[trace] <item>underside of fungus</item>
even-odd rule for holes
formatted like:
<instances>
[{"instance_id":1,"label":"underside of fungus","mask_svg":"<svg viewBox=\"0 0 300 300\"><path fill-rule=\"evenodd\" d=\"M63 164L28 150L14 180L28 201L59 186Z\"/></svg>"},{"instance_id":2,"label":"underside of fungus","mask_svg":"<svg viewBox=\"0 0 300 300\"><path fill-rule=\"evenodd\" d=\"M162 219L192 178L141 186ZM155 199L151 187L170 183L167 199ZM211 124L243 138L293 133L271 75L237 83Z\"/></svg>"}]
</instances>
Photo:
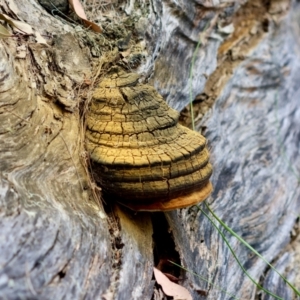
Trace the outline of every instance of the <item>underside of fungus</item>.
<instances>
[{"instance_id":1,"label":"underside of fungus","mask_svg":"<svg viewBox=\"0 0 300 300\"><path fill-rule=\"evenodd\" d=\"M209 180L212 172L205 138L200 134L178 124L178 112L170 108L164 100L152 86L138 83L139 75L134 73L127 73L119 71L111 74L102 81L94 93L87 117L86 146L93 163L93 169L102 188L104 199L117 201L134 210L144 210L151 211L170 210L190 206L206 199L212 191L212 186Z\"/></svg>"}]
</instances>

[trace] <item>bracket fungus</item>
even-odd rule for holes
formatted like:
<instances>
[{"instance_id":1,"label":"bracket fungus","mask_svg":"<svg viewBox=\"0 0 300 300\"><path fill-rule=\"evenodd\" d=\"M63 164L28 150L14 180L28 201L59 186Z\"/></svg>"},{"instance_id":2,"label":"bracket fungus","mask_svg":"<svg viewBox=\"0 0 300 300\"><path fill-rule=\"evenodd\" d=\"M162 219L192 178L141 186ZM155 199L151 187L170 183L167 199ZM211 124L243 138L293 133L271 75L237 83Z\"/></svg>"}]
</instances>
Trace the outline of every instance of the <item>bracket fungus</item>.
<instances>
[{"instance_id":1,"label":"bracket fungus","mask_svg":"<svg viewBox=\"0 0 300 300\"><path fill-rule=\"evenodd\" d=\"M118 71L103 79L94 93L86 118L87 125L86 136L86 146L93 163L93 169L102 188L104 199L112 199L134 210L159 211L170 210L190 206L206 199L212 191L212 186L209 180L212 173L212 168L209 162L209 155L204 137L198 133L178 124L179 113L168 106L162 97L152 86L138 82L139 74Z\"/></svg>"}]
</instances>

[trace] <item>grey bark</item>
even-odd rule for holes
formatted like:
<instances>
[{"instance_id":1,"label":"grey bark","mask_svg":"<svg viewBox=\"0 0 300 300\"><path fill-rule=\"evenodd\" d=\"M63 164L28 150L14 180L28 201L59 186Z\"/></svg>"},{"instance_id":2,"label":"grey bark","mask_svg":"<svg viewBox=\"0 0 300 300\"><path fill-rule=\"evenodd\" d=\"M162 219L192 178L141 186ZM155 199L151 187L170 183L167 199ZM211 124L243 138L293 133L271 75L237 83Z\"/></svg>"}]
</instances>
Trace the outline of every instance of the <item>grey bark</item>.
<instances>
[{"instance_id":1,"label":"grey bark","mask_svg":"<svg viewBox=\"0 0 300 300\"><path fill-rule=\"evenodd\" d=\"M43 35L52 47L39 44L31 37L22 36L0 40L0 276L0 299L151 299L154 289L152 270L154 265L151 217L148 213L135 214L121 207L112 206L105 212L101 203L99 189L92 184L88 172L82 125L78 108L85 107L93 88L94 80L118 59L122 50L114 50L127 36L129 27L122 26L122 22L132 22L135 35L130 40L131 53L121 60L154 85L172 107L181 110L189 104L191 94L195 99L196 129L204 132L209 144L214 171L212 179L215 190L207 202L217 215L299 287L299 279L294 266L299 264L297 239L291 241L290 235L299 212L300 129L299 88L300 71L299 54L299 21L300 7L297 1L168 1L126 1L102 7L97 16L104 30L103 36L79 30L79 27L60 18L54 18L35 1L0 1L0 10L29 24ZM231 294L240 299L255 299L258 291L239 267L219 234L198 208L194 207L165 213L183 266L209 280L213 285L188 272L184 274L182 283L192 294L194 299L233 299ZM244 267L268 289L286 299L292 299L293 293L265 264L221 228ZM26 57L21 59L17 52L21 44L26 46ZM190 86L190 68L194 54L192 83ZM183 116L188 124L187 107ZM201 35L199 51L195 51ZM263 300L270 297L262 294Z\"/></svg>"}]
</instances>

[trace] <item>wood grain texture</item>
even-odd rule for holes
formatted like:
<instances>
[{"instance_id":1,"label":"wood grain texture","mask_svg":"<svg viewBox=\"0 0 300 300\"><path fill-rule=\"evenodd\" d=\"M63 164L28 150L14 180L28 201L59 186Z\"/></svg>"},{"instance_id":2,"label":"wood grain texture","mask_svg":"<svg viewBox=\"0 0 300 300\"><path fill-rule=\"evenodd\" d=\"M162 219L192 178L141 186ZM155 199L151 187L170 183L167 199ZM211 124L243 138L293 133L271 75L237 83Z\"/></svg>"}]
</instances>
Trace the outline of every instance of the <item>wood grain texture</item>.
<instances>
[{"instance_id":1,"label":"wood grain texture","mask_svg":"<svg viewBox=\"0 0 300 300\"><path fill-rule=\"evenodd\" d=\"M2 74L4 82L12 80L13 84L2 93L1 104L1 228L0 234L1 246L1 297L8 299L37 299L46 298L50 295L61 297L68 295L77 298L87 293L82 288L88 287L90 295L97 295L109 286L107 275L110 266L108 251L110 240L105 220L101 219L101 210L92 202L90 193L82 188L87 185L85 173L78 158L78 121L75 115L64 116L64 120L55 120L54 115L62 114L58 108L45 103L35 94L35 90L30 87L14 73ZM18 62L12 63L12 59L7 62L5 71L26 67ZM1 45L1 58L10 57L8 48ZM94 282L103 281L103 286L99 287ZM79 268L81 259L84 264ZM95 237L95 232L102 233ZM60 159L56 158L60 152ZM93 268L99 269L96 273Z\"/></svg>"},{"instance_id":2,"label":"wood grain texture","mask_svg":"<svg viewBox=\"0 0 300 300\"><path fill-rule=\"evenodd\" d=\"M82 146L82 135L78 108L87 98L89 86L100 69L104 72L117 61L121 66L138 71L143 79L149 79L172 107L179 110L189 103L189 72L193 54L201 32L202 44L195 58L191 96L206 99L205 118L196 127L204 130L212 153L214 193L208 201L213 210L231 227L291 279L299 282L293 268L299 251L292 248L286 255L280 253L290 241L290 232L299 213L299 119L299 27L297 19L300 8L295 0L290 8L288 1L237 1L233 2L213 1L152 1L150 5L143 1L120 1L117 9L111 5L101 11L101 20L104 30L102 37L77 32L67 21L53 18L35 0L0 1L0 10L30 24L44 36L52 47L37 44L33 37L0 39L0 299L151 299L154 287L152 279L153 255L152 228L149 213L133 214L125 209L107 206L106 213L94 197L96 189L90 182L84 166L85 151ZM195 207L176 211L166 214L183 266L213 282L211 287L197 276L186 273L183 282L196 299L233 299L216 287L222 288L241 299L255 299L256 290L237 265L226 246L208 220ZM271 290L289 299L291 293L271 272L264 276L267 267L222 229L245 268ZM16 58L16 50L20 42L26 46L26 59ZM229 35L223 28L234 23L234 32ZM162 298L161 293L156 293L156 299ZM127 43L130 31L134 33ZM131 52L124 53L126 46Z\"/></svg>"},{"instance_id":3,"label":"wood grain texture","mask_svg":"<svg viewBox=\"0 0 300 300\"><path fill-rule=\"evenodd\" d=\"M231 18L234 13L240 6L240 1L234 1L227 3L221 3L222 1L167 1L162 1L161 21L160 53L155 62L153 80L151 81L160 93L172 107L180 111L190 102L190 95L193 98L203 90L207 77L214 71L217 66L217 52L222 40L225 35L215 26L218 21L223 19L231 22ZM200 47L193 60L193 56L199 42L206 47ZM190 67L193 61L193 79L191 83Z\"/></svg>"},{"instance_id":4,"label":"wood grain texture","mask_svg":"<svg viewBox=\"0 0 300 300\"><path fill-rule=\"evenodd\" d=\"M25 60L15 58L16 41L12 39L0 41L1 60L0 139L0 151L1 155L0 176L0 299L62 299L66 298L79 299L98 299L103 296L114 299L130 299L132 293L137 300L142 292L151 294L154 286L150 284L152 275L151 260L151 223L143 227L144 221L132 221L131 227L125 225L119 238L125 246L126 253L120 256L114 247L115 241L112 223L99 204L95 201L82 159L85 154L81 141L80 121L78 111L78 99L75 99L74 87L83 81L87 74L86 67L89 60L84 51L79 51L78 41L73 36L57 31L61 36L61 40L56 39L54 51L48 47L38 44L32 39L30 45L30 51ZM25 13L24 1L10 1L9 5L21 18ZM132 228L143 229L144 244L137 244L137 237L132 235ZM43 33L60 23L54 20L51 28L46 21L37 28ZM144 287L133 292L132 281L127 280L129 274L134 282ZM40 6L32 17L44 15L45 19L49 18ZM34 1L26 1L26 8L29 12L37 5ZM66 48L66 40L73 56L62 55ZM140 258L139 267L132 263L132 255ZM121 225L126 222L129 217L124 214ZM29 24L35 25L36 20Z\"/></svg>"},{"instance_id":5,"label":"wood grain texture","mask_svg":"<svg viewBox=\"0 0 300 300\"><path fill-rule=\"evenodd\" d=\"M211 116L201 125L207 127L206 134L211 148L212 160L215 169L212 178L214 191L208 202L218 216L270 262L277 257L281 250L290 240L290 232L299 213L300 192L298 186L299 162L299 84L299 51L291 46L295 40L296 32L291 29L292 13L279 27L271 26L269 34L236 70L212 109ZM204 215L195 209L166 214L173 230L173 235L181 255L183 264L189 269L218 285L209 287L207 283L195 276L188 274L187 287L193 282L192 289L207 290L208 296L204 299L230 299L230 295L220 291L219 287L241 299L254 299L256 289L243 273L219 235ZM263 280L262 275L266 265L242 246L226 230L222 229L238 257L244 266L256 280ZM269 275L265 285L274 293L279 292L286 299L290 299L291 291L277 278L276 282L271 282ZM284 270L284 264L288 262L288 257L279 257L278 265L280 270ZM289 269L288 278L293 278L293 269ZM203 299L194 291L194 299ZM181 224L179 228L174 224ZM276 284L280 281L280 287Z\"/></svg>"}]
</instances>

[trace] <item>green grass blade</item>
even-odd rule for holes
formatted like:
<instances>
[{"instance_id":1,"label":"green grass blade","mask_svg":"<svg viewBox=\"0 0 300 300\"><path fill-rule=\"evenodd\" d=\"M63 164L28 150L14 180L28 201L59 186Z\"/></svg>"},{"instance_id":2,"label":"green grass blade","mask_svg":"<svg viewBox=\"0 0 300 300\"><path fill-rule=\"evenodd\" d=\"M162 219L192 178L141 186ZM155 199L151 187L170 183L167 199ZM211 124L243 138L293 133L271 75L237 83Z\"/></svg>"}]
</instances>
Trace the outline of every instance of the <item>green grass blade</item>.
<instances>
[{"instance_id":1,"label":"green grass blade","mask_svg":"<svg viewBox=\"0 0 300 300\"><path fill-rule=\"evenodd\" d=\"M205 204L206 206L209 211L220 224L230 233L235 237L249 249L259 257L273 270L279 275L282 279L296 294L296 295L300 296L300 292L282 275L278 272L274 266L272 265L260 254L251 246L243 239L238 235L230 228L219 218L217 216L210 208L206 202ZM200 208L198 206L198 210L199 209L208 217L206 213ZM220 232L220 231L218 228L217 230ZM215 225L214 225L215 227L217 226Z\"/></svg>"},{"instance_id":2,"label":"green grass blade","mask_svg":"<svg viewBox=\"0 0 300 300\"><path fill-rule=\"evenodd\" d=\"M228 241L225 236L214 222L199 206L197 206L200 211L209 219L212 225L216 228L219 233L234 257L240 267L247 276L258 288L262 290L266 293L274 297L275 299L284 300L284 299L276 295L262 287L259 283L254 280L241 263L237 257L234 251L230 245ZM213 215L215 218L215 216L210 209L206 203L205 203L209 210ZM226 229L228 228L225 224L225 227L221 222L220 224ZM220 221L217 218L218 222Z\"/></svg>"}]
</instances>

